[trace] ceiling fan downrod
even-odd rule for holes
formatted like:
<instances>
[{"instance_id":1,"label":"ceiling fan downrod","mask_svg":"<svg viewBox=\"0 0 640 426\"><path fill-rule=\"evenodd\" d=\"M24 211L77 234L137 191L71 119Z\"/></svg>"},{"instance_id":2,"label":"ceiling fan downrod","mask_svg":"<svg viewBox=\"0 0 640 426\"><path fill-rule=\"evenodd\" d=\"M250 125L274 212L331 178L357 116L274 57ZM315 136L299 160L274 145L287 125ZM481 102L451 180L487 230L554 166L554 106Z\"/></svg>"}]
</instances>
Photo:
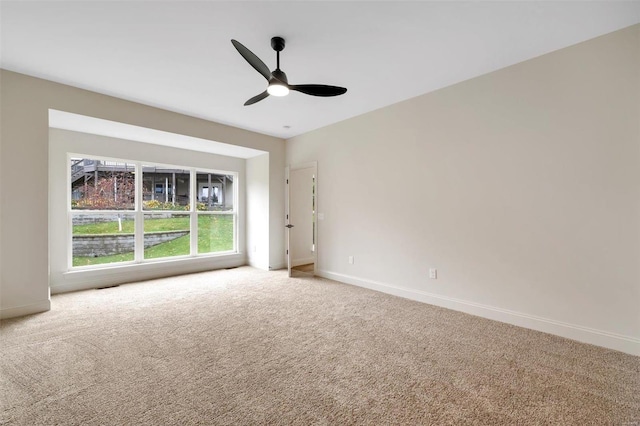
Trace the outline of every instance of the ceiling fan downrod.
<instances>
[{"instance_id":1,"label":"ceiling fan downrod","mask_svg":"<svg viewBox=\"0 0 640 426\"><path fill-rule=\"evenodd\" d=\"M271 47L276 51L277 57L277 64L276 69L280 69L280 51L284 50L285 44L285 40L281 37L276 36L271 39Z\"/></svg>"}]
</instances>

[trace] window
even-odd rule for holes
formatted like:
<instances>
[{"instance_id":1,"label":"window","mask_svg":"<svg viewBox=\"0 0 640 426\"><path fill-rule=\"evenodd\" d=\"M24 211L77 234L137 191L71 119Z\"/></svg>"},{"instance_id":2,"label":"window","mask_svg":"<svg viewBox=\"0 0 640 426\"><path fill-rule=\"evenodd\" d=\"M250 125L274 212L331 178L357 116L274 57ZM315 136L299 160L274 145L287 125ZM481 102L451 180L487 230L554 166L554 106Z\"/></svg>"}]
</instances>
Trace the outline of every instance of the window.
<instances>
[{"instance_id":1,"label":"window","mask_svg":"<svg viewBox=\"0 0 640 426\"><path fill-rule=\"evenodd\" d=\"M233 249L229 243L236 240L236 216L234 212L234 175L219 174L198 170L196 176L199 192L199 198L197 206L198 234L198 253L211 253L228 251Z\"/></svg>"},{"instance_id":2,"label":"window","mask_svg":"<svg viewBox=\"0 0 640 426\"><path fill-rule=\"evenodd\" d=\"M74 213L71 217L72 227L72 267L134 261L134 240L133 231L135 227L135 165L131 163L73 157L71 161L71 208Z\"/></svg>"},{"instance_id":3,"label":"window","mask_svg":"<svg viewBox=\"0 0 640 426\"><path fill-rule=\"evenodd\" d=\"M237 212L235 207L237 195L237 174L179 166L144 163L119 159L89 158L79 155L70 155L69 216L70 226L71 256L70 267L97 267L101 265L129 263L142 263L146 261L237 252Z\"/></svg>"}]
</instances>

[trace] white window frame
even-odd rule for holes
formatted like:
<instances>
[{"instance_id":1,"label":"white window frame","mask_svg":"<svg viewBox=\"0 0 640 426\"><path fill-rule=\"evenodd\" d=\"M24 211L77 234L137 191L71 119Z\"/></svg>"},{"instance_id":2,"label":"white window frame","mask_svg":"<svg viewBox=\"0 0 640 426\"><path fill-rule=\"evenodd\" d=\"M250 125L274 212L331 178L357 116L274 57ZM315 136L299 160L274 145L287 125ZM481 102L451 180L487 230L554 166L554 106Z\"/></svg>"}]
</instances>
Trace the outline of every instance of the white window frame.
<instances>
[{"instance_id":1,"label":"white window frame","mask_svg":"<svg viewBox=\"0 0 640 426\"><path fill-rule=\"evenodd\" d=\"M187 259L224 256L234 254L239 254L238 235L238 206L239 176L238 172L189 166L161 163L153 161L141 161L87 154L74 153L68 152L66 158L67 169L73 158L79 158L103 161L111 161L135 165L135 201L133 210L81 210L82 213L95 214L122 214L133 215L135 219L134 234L134 261L128 261L86 266L73 266L73 216L81 212L71 208L72 197L71 184L71 174L67 172L66 196L67 222L67 271L93 270L140 264L160 263L171 262L182 259ZM179 169L189 171L190 177L189 211L183 210L162 210L162 212L186 215L190 215L190 254L186 255L149 259L144 259L144 215L157 210L143 210L143 165ZM221 211L197 211L198 198L197 173L206 173L233 176L233 210ZM233 217L233 250L217 252L198 253L198 214L217 215L229 215Z\"/></svg>"}]
</instances>

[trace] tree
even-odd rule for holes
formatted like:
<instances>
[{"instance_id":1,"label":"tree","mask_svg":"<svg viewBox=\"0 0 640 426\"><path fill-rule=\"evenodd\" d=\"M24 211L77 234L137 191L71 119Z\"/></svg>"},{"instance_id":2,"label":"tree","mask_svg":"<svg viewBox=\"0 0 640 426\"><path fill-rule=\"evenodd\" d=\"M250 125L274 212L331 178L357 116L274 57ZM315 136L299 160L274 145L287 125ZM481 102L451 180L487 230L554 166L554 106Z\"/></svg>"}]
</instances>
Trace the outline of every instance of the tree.
<instances>
[{"instance_id":1,"label":"tree","mask_svg":"<svg viewBox=\"0 0 640 426\"><path fill-rule=\"evenodd\" d=\"M97 182L93 184L89 183L80 188L80 199L76 201L75 206L79 208L84 208L100 210L110 210L133 209L135 200L135 178L131 173L123 172L113 172L109 175L98 178Z\"/></svg>"}]
</instances>

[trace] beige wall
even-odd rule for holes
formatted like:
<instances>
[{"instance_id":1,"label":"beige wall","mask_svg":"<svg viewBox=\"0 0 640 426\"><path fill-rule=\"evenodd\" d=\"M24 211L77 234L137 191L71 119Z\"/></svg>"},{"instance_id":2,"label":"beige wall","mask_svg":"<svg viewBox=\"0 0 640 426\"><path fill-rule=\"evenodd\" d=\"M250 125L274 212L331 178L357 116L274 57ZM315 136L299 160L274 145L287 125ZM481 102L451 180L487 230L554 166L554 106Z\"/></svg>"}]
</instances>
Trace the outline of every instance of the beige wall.
<instances>
[{"instance_id":1,"label":"beige wall","mask_svg":"<svg viewBox=\"0 0 640 426\"><path fill-rule=\"evenodd\" d=\"M262 269L268 269L270 265L268 248L269 246L269 224L263 213L269 209L269 179L266 180L261 176L268 175L269 161L269 154L266 154L246 160L247 215L246 227L247 231L247 255L249 264ZM275 231L282 235L281 228Z\"/></svg>"},{"instance_id":2,"label":"beige wall","mask_svg":"<svg viewBox=\"0 0 640 426\"><path fill-rule=\"evenodd\" d=\"M286 161L291 164L318 160L319 210L326 218L319 222L319 270L328 277L634 353L640 352L640 26L635 26L288 140ZM436 281L427 278L430 266L439 269ZM392 202L380 202L380 194L393 194ZM350 255L356 257L353 266L347 263Z\"/></svg>"},{"instance_id":3,"label":"beige wall","mask_svg":"<svg viewBox=\"0 0 640 426\"><path fill-rule=\"evenodd\" d=\"M269 192L268 221L272 237L269 241L269 262L284 264L284 239L281 234L284 211L284 141L279 139L87 91L3 70L0 73L0 114L2 118L0 134L0 189L2 196L0 203L0 265L0 316L5 317L44 310L49 308L49 282L47 196L44 192L49 187L48 174L48 109L53 109L191 136L258 149L269 152Z\"/></svg>"}]
</instances>

